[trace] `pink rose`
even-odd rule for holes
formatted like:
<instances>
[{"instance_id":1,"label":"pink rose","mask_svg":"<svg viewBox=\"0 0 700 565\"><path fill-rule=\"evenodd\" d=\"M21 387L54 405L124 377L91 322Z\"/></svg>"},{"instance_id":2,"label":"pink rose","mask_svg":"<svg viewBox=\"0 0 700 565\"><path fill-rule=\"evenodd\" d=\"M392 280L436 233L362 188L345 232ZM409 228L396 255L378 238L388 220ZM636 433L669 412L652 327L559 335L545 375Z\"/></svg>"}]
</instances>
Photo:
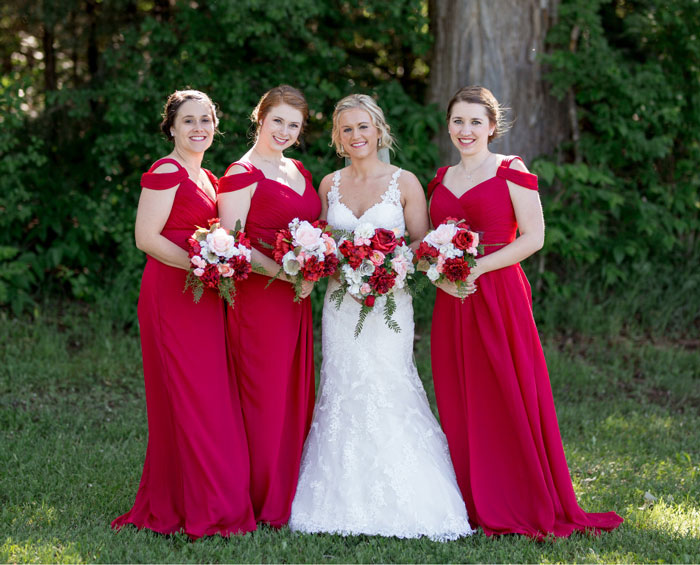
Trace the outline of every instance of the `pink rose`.
<instances>
[{"instance_id":1,"label":"pink rose","mask_svg":"<svg viewBox=\"0 0 700 565\"><path fill-rule=\"evenodd\" d=\"M369 284L367 283L363 283L360 287L360 292L362 295L366 295L370 293L371 292L371 288Z\"/></svg>"},{"instance_id":2,"label":"pink rose","mask_svg":"<svg viewBox=\"0 0 700 565\"><path fill-rule=\"evenodd\" d=\"M306 248L313 248L318 246L321 242L322 229L313 227L309 222L305 221L301 222L294 235L294 239L296 244Z\"/></svg>"},{"instance_id":3,"label":"pink rose","mask_svg":"<svg viewBox=\"0 0 700 565\"><path fill-rule=\"evenodd\" d=\"M226 263L222 264L218 264L217 267L220 274L224 277L231 277L234 273L234 271L230 265Z\"/></svg>"},{"instance_id":4,"label":"pink rose","mask_svg":"<svg viewBox=\"0 0 700 565\"><path fill-rule=\"evenodd\" d=\"M325 246L325 250L324 254L335 254L337 247L335 242L332 237L327 234L323 234L322 238Z\"/></svg>"},{"instance_id":5,"label":"pink rose","mask_svg":"<svg viewBox=\"0 0 700 565\"><path fill-rule=\"evenodd\" d=\"M376 250L373 250L368 257L371 262L376 266L382 265L384 262L385 258L385 254L380 251Z\"/></svg>"},{"instance_id":6,"label":"pink rose","mask_svg":"<svg viewBox=\"0 0 700 565\"><path fill-rule=\"evenodd\" d=\"M202 268L195 268L193 272L195 276L200 277L204 274L205 270Z\"/></svg>"},{"instance_id":7,"label":"pink rose","mask_svg":"<svg viewBox=\"0 0 700 565\"><path fill-rule=\"evenodd\" d=\"M397 274L397 277L401 280L405 279L408 272L409 265L407 259L402 256L397 256L391 260L391 265L394 270Z\"/></svg>"},{"instance_id":8,"label":"pink rose","mask_svg":"<svg viewBox=\"0 0 700 565\"><path fill-rule=\"evenodd\" d=\"M435 247L439 248L451 242L457 230L456 226L453 224L440 224L436 229L428 234L425 238L426 241Z\"/></svg>"},{"instance_id":9,"label":"pink rose","mask_svg":"<svg viewBox=\"0 0 700 565\"><path fill-rule=\"evenodd\" d=\"M208 234L206 239L210 250L219 256L229 258L232 256L235 245L235 238L228 233L224 228L217 228L212 233Z\"/></svg>"},{"instance_id":10,"label":"pink rose","mask_svg":"<svg viewBox=\"0 0 700 565\"><path fill-rule=\"evenodd\" d=\"M198 255L194 255L191 259L191 263L196 267L201 269L205 268L207 264L205 260L201 257Z\"/></svg>"}]
</instances>

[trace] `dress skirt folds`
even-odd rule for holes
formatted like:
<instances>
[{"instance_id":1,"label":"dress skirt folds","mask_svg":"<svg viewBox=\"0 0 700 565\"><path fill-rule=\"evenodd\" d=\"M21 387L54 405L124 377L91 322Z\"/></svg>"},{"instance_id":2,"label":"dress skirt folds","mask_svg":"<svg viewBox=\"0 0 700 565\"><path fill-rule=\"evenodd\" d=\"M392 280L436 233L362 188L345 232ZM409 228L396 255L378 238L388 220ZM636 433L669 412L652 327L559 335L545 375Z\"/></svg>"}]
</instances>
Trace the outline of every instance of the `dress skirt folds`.
<instances>
[{"instance_id":1,"label":"dress skirt folds","mask_svg":"<svg viewBox=\"0 0 700 565\"><path fill-rule=\"evenodd\" d=\"M183 293L186 271L166 265L149 256L142 279L138 308L148 417L148 443L142 476L134 504L130 511L114 520L111 527L117 529L127 523L164 534L183 532L193 538L216 534L226 535L254 530L256 526L249 494L249 459L236 383L231 377L227 362L224 305L215 292L206 289L199 303L194 302L191 292ZM178 172L161 174L149 172L142 176L142 187L153 190L166 189L178 186L170 215L161 234L183 248L197 225L206 227L208 218L216 216L216 204L190 180L185 169L172 159L163 159L153 164L151 171L166 161L178 166ZM207 171L213 186L217 186L216 178Z\"/></svg>"},{"instance_id":2,"label":"dress skirt folds","mask_svg":"<svg viewBox=\"0 0 700 565\"><path fill-rule=\"evenodd\" d=\"M238 283L235 307L227 310L227 324L232 365L239 383L242 408L250 454L251 494L256 520L279 528L288 522L297 483L302 451L313 413L315 380L313 353L313 331L310 299L294 302L294 290L289 283L277 280L268 285L269 278L253 273L247 280ZM304 193L299 194L287 185L265 178L260 170L245 162L234 163L246 169L244 173L222 177L220 184L220 193L243 189L257 182L246 221L245 230L253 246L270 257L272 251L259 244L260 240L272 246L276 234L295 218L314 222L320 214L320 200L311 183L311 176L299 162L294 162L306 180Z\"/></svg>"},{"instance_id":3,"label":"dress skirt folds","mask_svg":"<svg viewBox=\"0 0 700 565\"><path fill-rule=\"evenodd\" d=\"M482 527L486 535L516 533L539 538L547 535L568 536L575 530L595 531L615 529L623 519L613 512L587 514L578 505L573 489L560 435L547 368L533 316L530 287L521 266L517 264L481 275L477 281L478 291L463 301L438 290L433 315L431 338L431 353L437 403L442 425L447 437L457 477L472 524ZM442 183L447 167L440 169L429 186L431 222L436 226L449 217L466 220L473 230L481 232L486 253L491 253L515 239L517 225L507 181L529 189L537 190L537 177L509 168L512 158L507 158L500 165L495 176L477 185L458 198Z\"/></svg>"}]
</instances>

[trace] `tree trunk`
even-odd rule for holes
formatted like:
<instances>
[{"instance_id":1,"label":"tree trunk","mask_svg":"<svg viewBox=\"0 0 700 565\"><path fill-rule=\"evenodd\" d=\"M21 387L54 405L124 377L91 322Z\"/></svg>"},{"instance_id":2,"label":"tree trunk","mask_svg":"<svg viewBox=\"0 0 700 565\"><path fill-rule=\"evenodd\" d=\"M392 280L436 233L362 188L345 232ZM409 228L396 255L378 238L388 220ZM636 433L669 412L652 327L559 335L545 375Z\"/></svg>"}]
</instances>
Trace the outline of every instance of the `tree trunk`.
<instances>
[{"instance_id":1,"label":"tree trunk","mask_svg":"<svg viewBox=\"0 0 700 565\"><path fill-rule=\"evenodd\" d=\"M45 22L43 27L42 42L44 61L44 86L46 92L56 90L57 86L56 65L56 58L54 46L54 41L55 37L53 28L49 24Z\"/></svg>"},{"instance_id":2,"label":"tree trunk","mask_svg":"<svg viewBox=\"0 0 700 565\"><path fill-rule=\"evenodd\" d=\"M499 153L520 155L527 161L539 155L553 152L557 145L567 137L568 125L566 104L558 101L549 95L547 86L543 80L543 68L537 56L544 51L544 42L547 31L554 22L559 0L430 0L429 5L432 30L435 40L431 69L429 100L445 110L449 100L458 89L467 85L481 85L490 89L502 105L512 109L506 115L508 121L512 122L512 129L502 138L493 143L492 150ZM438 137L442 163L455 163L460 157L444 130Z\"/></svg>"}]
</instances>

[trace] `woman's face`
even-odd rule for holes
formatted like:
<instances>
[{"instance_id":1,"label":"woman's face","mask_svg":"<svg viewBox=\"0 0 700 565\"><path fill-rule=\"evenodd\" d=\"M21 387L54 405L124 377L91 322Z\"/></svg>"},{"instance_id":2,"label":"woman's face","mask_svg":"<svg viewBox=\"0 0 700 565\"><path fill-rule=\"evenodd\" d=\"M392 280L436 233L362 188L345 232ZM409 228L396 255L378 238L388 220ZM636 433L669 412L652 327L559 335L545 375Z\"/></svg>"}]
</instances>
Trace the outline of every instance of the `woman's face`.
<instances>
[{"instance_id":1,"label":"woman's face","mask_svg":"<svg viewBox=\"0 0 700 565\"><path fill-rule=\"evenodd\" d=\"M301 111L289 105L283 103L272 107L263 118L258 133L258 138L256 143L263 144L271 150L279 151L283 151L295 143L300 135L303 123L303 115Z\"/></svg>"},{"instance_id":2,"label":"woman's face","mask_svg":"<svg viewBox=\"0 0 700 565\"><path fill-rule=\"evenodd\" d=\"M211 105L195 100L186 100L178 109L171 129L176 149L203 154L212 144L215 128L212 113Z\"/></svg>"},{"instance_id":3,"label":"woman's face","mask_svg":"<svg viewBox=\"0 0 700 565\"><path fill-rule=\"evenodd\" d=\"M367 111L360 108L352 108L342 112L338 117L338 124L339 138L342 146L345 152L351 159L356 158L361 158L377 152L378 144L381 137L381 133L379 129L373 125L371 117Z\"/></svg>"},{"instance_id":4,"label":"woman's face","mask_svg":"<svg viewBox=\"0 0 700 565\"><path fill-rule=\"evenodd\" d=\"M465 102L458 102L453 105L448 125L448 132L455 147L464 155L478 154L487 148L489 136L493 133L495 126L490 121L486 112L486 108L481 104Z\"/></svg>"}]
</instances>

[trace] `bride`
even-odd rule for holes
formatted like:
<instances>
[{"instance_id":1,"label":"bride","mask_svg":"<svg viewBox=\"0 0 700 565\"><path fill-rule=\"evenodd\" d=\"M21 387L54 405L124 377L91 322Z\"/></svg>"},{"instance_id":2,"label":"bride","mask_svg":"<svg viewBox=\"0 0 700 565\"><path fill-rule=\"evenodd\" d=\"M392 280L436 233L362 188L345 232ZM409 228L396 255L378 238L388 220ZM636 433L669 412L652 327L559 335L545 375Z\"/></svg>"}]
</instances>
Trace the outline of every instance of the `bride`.
<instances>
[{"instance_id":1,"label":"bride","mask_svg":"<svg viewBox=\"0 0 700 565\"><path fill-rule=\"evenodd\" d=\"M357 340L353 336L361 305L350 294L346 295L339 310L329 296L339 286L338 280L330 280L323 308L323 358L319 393L310 432L304 447L300 475L289 524L292 530L313 533L363 534L414 538L423 536L442 541L455 539L472 533L451 462L446 440L430 408L413 360L413 312L411 296L404 290L397 291L395 319L402 330L397 334L384 324L382 298L378 299ZM351 95L341 100L334 110L332 139L340 156L351 157L351 165L325 177L318 190L323 204L321 217L337 228L351 231L362 221L387 229L407 230L416 245L428 229L427 207L422 187L413 174L378 160L378 148L390 148L393 141L381 109L368 95Z\"/></svg>"}]
</instances>

